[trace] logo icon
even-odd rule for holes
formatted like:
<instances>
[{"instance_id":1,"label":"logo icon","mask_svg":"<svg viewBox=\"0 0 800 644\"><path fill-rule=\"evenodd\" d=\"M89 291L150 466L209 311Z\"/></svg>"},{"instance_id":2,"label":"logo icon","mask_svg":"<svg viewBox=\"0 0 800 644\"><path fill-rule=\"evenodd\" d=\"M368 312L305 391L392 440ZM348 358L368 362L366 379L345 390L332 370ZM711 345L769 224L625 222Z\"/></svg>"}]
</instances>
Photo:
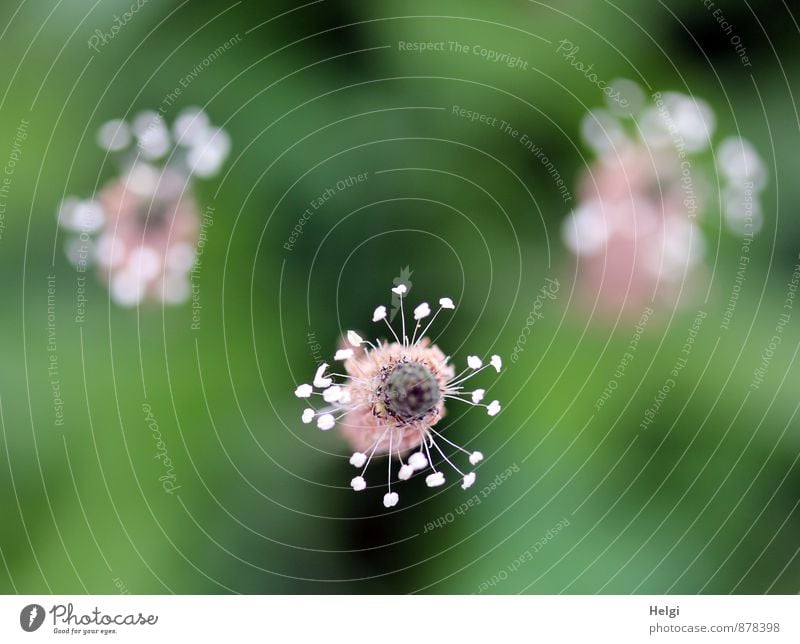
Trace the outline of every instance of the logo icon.
<instances>
[{"instance_id":1,"label":"logo icon","mask_svg":"<svg viewBox=\"0 0 800 644\"><path fill-rule=\"evenodd\" d=\"M394 286L405 285L407 289L406 294L407 296L412 287L411 277L413 273L408 265L400 270L400 275L394 278L393 282ZM392 297L389 321L392 322L397 314L400 310L401 302L400 295L393 293Z\"/></svg>"},{"instance_id":2,"label":"logo icon","mask_svg":"<svg viewBox=\"0 0 800 644\"><path fill-rule=\"evenodd\" d=\"M43 607L37 604L31 604L24 607L20 614L20 624L23 630L27 632L33 632L40 628L44 621L45 617L45 612Z\"/></svg>"}]
</instances>

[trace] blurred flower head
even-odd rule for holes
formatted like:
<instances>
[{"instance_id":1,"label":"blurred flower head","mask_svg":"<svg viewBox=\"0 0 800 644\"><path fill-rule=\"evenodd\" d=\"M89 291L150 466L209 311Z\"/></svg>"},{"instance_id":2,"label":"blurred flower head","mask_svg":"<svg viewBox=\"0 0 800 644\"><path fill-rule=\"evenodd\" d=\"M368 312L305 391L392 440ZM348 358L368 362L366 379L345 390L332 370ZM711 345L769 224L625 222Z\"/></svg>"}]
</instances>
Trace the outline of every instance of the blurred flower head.
<instances>
[{"instance_id":1,"label":"blurred flower head","mask_svg":"<svg viewBox=\"0 0 800 644\"><path fill-rule=\"evenodd\" d=\"M406 332L404 298L408 289L403 283L391 289L399 299L402 330L399 337L387 318L387 308L383 305L374 310L373 322L386 323L394 341L366 340L353 331L348 331L333 359L343 364L344 373L329 372L327 362L320 365L311 384L302 384L294 391L297 397L310 400L321 399L322 405L310 405L302 413L303 423L315 422L323 432L332 429L338 422L344 437L354 449L349 462L361 472L351 480L351 487L357 492L368 487L365 476L373 457L385 455L389 456L387 488L383 501L385 507L392 507L400 501L398 494L392 491L394 457L398 459L397 479L407 480L417 472L431 468L425 480L428 488L445 484L445 474L435 466L436 452L461 478L462 489L468 489L477 478L473 471L463 471L446 455L441 443L462 453L472 467L484 458L479 451L470 452L452 442L433 427L444 417L446 400L456 400L485 409L490 417L501 411L499 400L484 404L485 389L467 390L466 384L473 376L489 367L499 372L503 366L500 357L494 354L486 364L477 356L468 356L466 369L457 374L448 357L424 335L442 311L456 308L450 298L440 298L438 310L433 313L428 303L422 303L413 310L415 325L410 339Z\"/></svg>"},{"instance_id":2,"label":"blurred flower head","mask_svg":"<svg viewBox=\"0 0 800 644\"><path fill-rule=\"evenodd\" d=\"M655 300L673 302L688 294L697 272L702 270L708 244L701 223L718 204L724 222L732 233L753 235L763 226L758 194L766 185L766 167L750 143L740 138L729 138L713 149L712 140L716 125L713 109L703 100L674 92L653 94L653 103L645 104L643 91L632 81L614 81L638 99L630 102L637 107L624 115L617 110L598 109L587 114L582 125L582 136L596 156L580 178L578 205L562 225L562 238L568 249L578 257L578 291L585 302L595 302L603 311L638 310L641 305Z\"/></svg>"},{"instance_id":3,"label":"blurred flower head","mask_svg":"<svg viewBox=\"0 0 800 644\"><path fill-rule=\"evenodd\" d=\"M112 299L121 306L134 306L145 300L175 303L185 302L191 294L190 274L195 261L201 218L193 192L193 177L210 178L218 173L230 151L230 138L224 130L212 126L207 115L200 108L187 108L178 115L170 131L159 112L147 111L137 114L132 121L112 120L101 126L97 134L98 145L114 157L121 169L119 175L111 180L91 199L67 198L62 202L58 216L60 225L72 234L66 241L67 256L80 272L94 266L103 282L108 286Z\"/></svg>"}]
</instances>

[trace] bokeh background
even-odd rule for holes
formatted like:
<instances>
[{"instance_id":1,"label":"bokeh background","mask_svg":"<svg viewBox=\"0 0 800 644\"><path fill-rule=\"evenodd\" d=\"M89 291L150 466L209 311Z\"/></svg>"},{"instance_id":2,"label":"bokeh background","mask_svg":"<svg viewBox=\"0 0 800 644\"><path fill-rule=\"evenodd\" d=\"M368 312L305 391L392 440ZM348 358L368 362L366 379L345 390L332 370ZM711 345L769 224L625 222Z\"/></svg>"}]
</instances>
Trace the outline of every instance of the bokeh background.
<instances>
[{"instance_id":1,"label":"bokeh background","mask_svg":"<svg viewBox=\"0 0 800 644\"><path fill-rule=\"evenodd\" d=\"M3 299L0 308L0 590L6 593L795 593L800 591L798 382L799 310L792 314L759 388L750 386L779 321L800 248L798 153L798 17L785 0L724 3L725 28L703 0L537 2L530 0L243 2L148 1L97 52L87 45L96 28L106 32L132 6L128 0L22 0L1 7L3 79L0 101L0 164L13 159L0 241ZM561 224L571 211L541 162L510 135L452 114L454 104L503 119L541 145L572 191L591 156L580 137L581 118L604 100L602 93L555 50L563 38L573 42L602 79L631 78L654 90L675 90L707 100L716 112L718 132L751 139L770 171L763 199L764 220L728 330L720 329L738 269L741 239L719 226L720 212L705 213L710 248L698 294L676 306L657 302L632 362L605 407L594 407L630 343L640 313L601 315L577 295L578 266L561 241ZM547 278L559 280L558 297L546 301L518 361L484 384L506 405L498 417L458 410L444 421L449 436L486 454L470 494L453 485L430 491L418 477L401 486L401 505L386 512L380 488L353 493L347 447L337 435L300 423L301 402L291 394L334 349L343 329L367 330L373 307L388 301L394 278L410 274L412 302L451 295L459 306L437 341L462 364L468 353L510 355ZM107 120L154 108L213 51L234 37L236 43L198 73L165 116L197 104L228 131L234 145L222 174L193 188L199 206L215 208L200 275L201 324L193 330L192 305L119 307L98 279L88 279L85 318L76 323L77 273L67 259L56 213L65 194L89 195L118 172L95 142L96 129ZM528 70L509 68L472 54L401 51L398 41L456 41L514 54L529 62ZM699 309L707 314L687 364L651 426L639 426L673 367ZM284 246L308 203L338 181L361 172L368 179L338 193L308 221L291 251ZM175 490L165 492L153 418L173 467ZM56 354L64 423L57 423L50 362ZM752 64L745 67L730 40L738 34ZM55 291L55 317L48 322L49 287ZM21 122L27 134L14 152ZM463 510L472 492L482 501Z\"/></svg>"}]
</instances>

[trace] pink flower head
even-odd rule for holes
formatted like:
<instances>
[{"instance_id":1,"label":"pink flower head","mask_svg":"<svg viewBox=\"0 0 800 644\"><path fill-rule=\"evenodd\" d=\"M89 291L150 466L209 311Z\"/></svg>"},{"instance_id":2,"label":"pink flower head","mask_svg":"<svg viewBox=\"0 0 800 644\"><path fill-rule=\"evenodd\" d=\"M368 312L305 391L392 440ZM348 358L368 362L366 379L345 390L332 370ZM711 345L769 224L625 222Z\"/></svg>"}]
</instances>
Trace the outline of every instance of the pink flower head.
<instances>
[{"instance_id":1,"label":"pink flower head","mask_svg":"<svg viewBox=\"0 0 800 644\"><path fill-rule=\"evenodd\" d=\"M109 181L93 199L83 200L72 197L63 200L59 214L60 225L74 235L67 242L67 255L82 273L90 266L95 266L102 281L108 286L112 299L121 306L134 306L145 300L178 303L187 300L191 294L190 275L197 257L196 249L201 235L201 218L193 193L192 177L206 178L216 175L230 151L230 140L224 130L212 126L206 114L198 108L186 108L178 116L170 132L159 113L147 111L137 114L130 123L117 119L100 126L97 138L99 145L118 160L122 170L119 176Z\"/></svg>"},{"instance_id":2,"label":"pink flower head","mask_svg":"<svg viewBox=\"0 0 800 644\"><path fill-rule=\"evenodd\" d=\"M766 185L766 169L751 144L741 139L728 139L718 147L716 169L700 155L708 151L716 124L713 111L705 101L675 92L655 93L651 105L641 104L633 113L623 116L611 109L590 111L582 125L583 138L597 156L580 178L579 203L561 227L565 246L578 257L577 291L585 303L597 302L601 312L638 311L642 305L657 300L674 302L690 293L704 264L707 242L700 222L711 207L713 179L720 178L725 184L720 205L728 227L735 233L753 234L761 227L759 199L750 197ZM630 81L618 81L643 99L643 91Z\"/></svg>"},{"instance_id":3,"label":"pink flower head","mask_svg":"<svg viewBox=\"0 0 800 644\"><path fill-rule=\"evenodd\" d=\"M450 441L433 427L445 416L445 400L456 400L485 409L491 417L501 410L499 400L483 405L484 390L467 391L466 382L489 366L499 372L503 365L499 356L492 356L486 365L472 355L465 370L457 374L448 357L425 336L436 317L444 310L455 309L451 298L441 298L438 310L432 313L429 303L422 303L414 309L413 316L416 323L410 339L406 332L404 298L407 288L401 284L391 290L400 298L402 335L398 336L387 319L386 306L378 306L373 315L373 322L385 322L394 341L376 340L374 344L353 331L348 332L334 358L343 363L344 374L329 372L326 362L319 366L312 383L300 385L294 393L301 398L320 397L323 403L320 407L307 407L302 414L303 423L314 422L325 432L338 423L342 434L354 450L349 462L361 472L350 481L355 492L366 489L366 471L375 456L389 456L387 490L383 500L385 508L398 504L399 496L392 489L392 459L398 459L397 479L408 480L414 473L431 468L425 482L430 488L445 484L444 472L437 470L434 460L437 454L461 476L463 490L469 488L476 479L475 473L462 471L443 451L440 441L465 454L471 466L483 459L481 452L470 452Z\"/></svg>"}]
</instances>

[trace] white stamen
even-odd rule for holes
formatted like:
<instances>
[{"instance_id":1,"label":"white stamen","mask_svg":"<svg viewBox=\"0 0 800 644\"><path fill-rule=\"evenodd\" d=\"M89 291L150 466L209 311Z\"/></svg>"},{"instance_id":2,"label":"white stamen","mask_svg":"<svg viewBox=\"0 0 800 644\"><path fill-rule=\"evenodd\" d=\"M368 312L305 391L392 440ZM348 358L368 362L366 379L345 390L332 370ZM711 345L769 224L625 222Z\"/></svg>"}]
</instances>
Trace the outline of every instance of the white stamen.
<instances>
[{"instance_id":1,"label":"white stamen","mask_svg":"<svg viewBox=\"0 0 800 644\"><path fill-rule=\"evenodd\" d=\"M400 339L388 320L384 317L384 321L386 325L392 334L398 344L400 343Z\"/></svg>"},{"instance_id":2,"label":"white stamen","mask_svg":"<svg viewBox=\"0 0 800 644\"><path fill-rule=\"evenodd\" d=\"M131 133L129 125L124 121L115 119L102 125L98 132L97 139L101 148L108 151L117 151L125 148L131 143Z\"/></svg>"},{"instance_id":3,"label":"white stamen","mask_svg":"<svg viewBox=\"0 0 800 644\"><path fill-rule=\"evenodd\" d=\"M482 362L480 358L476 356L468 356L467 361L469 368L475 370L479 369L482 365Z\"/></svg>"},{"instance_id":4,"label":"white stamen","mask_svg":"<svg viewBox=\"0 0 800 644\"><path fill-rule=\"evenodd\" d=\"M301 398L308 398L312 395L313 390L312 386L308 384L305 384L298 386L294 393L296 397Z\"/></svg>"},{"instance_id":5,"label":"white stamen","mask_svg":"<svg viewBox=\"0 0 800 644\"><path fill-rule=\"evenodd\" d=\"M359 479L364 484L363 487L358 488L354 487L357 491L366 487L366 483L362 476L365 474L376 451L378 446L383 440L390 428L388 426L375 441L367 458L366 462L362 471L361 476L357 477L351 481L351 485L360 485L357 479Z\"/></svg>"},{"instance_id":6,"label":"white stamen","mask_svg":"<svg viewBox=\"0 0 800 644\"><path fill-rule=\"evenodd\" d=\"M438 444L434 441L431 436L431 445L436 448L436 449L442 457L461 477L466 476L447 456Z\"/></svg>"},{"instance_id":7,"label":"white stamen","mask_svg":"<svg viewBox=\"0 0 800 644\"><path fill-rule=\"evenodd\" d=\"M436 431L433 427L429 427L428 429L437 436L445 442L456 449L470 456L470 452L451 441L441 433Z\"/></svg>"},{"instance_id":8,"label":"white stamen","mask_svg":"<svg viewBox=\"0 0 800 644\"><path fill-rule=\"evenodd\" d=\"M158 251L151 247L144 245L140 245L134 249L129 256L127 262L127 270L137 276L138 280L148 283L157 276L163 269L162 258Z\"/></svg>"},{"instance_id":9,"label":"white stamen","mask_svg":"<svg viewBox=\"0 0 800 644\"><path fill-rule=\"evenodd\" d=\"M209 127L202 138L188 148L186 161L191 170L192 174L205 178L213 177L217 173L229 154L231 146L230 136L222 128Z\"/></svg>"},{"instance_id":10,"label":"white stamen","mask_svg":"<svg viewBox=\"0 0 800 644\"><path fill-rule=\"evenodd\" d=\"M367 455L361 452L356 452L352 454L349 462L353 467L359 468L363 466L367 459Z\"/></svg>"},{"instance_id":11,"label":"white stamen","mask_svg":"<svg viewBox=\"0 0 800 644\"><path fill-rule=\"evenodd\" d=\"M179 145L189 147L201 144L205 140L209 138L208 134L211 126L209 117L200 107L192 106L184 109L179 113L173 125L173 134Z\"/></svg>"},{"instance_id":12,"label":"white stamen","mask_svg":"<svg viewBox=\"0 0 800 644\"><path fill-rule=\"evenodd\" d=\"M414 311L414 316L415 320L419 320L423 319L427 317L431 314L431 310L429 304L424 302L417 306Z\"/></svg>"},{"instance_id":13,"label":"white stamen","mask_svg":"<svg viewBox=\"0 0 800 644\"><path fill-rule=\"evenodd\" d=\"M392 480L392 455L393 445L394 431L390 431L389 439L388 460L388 468L387 483L388 491L384 498L384 505L388 508L397 503L397 495L392 496L391 484Z\"/></svg>"},{"instance_id":14,"label":"white stamen","mask_svg":"<svg viewBox=\"0 0 800 644\"><path fill-rule=\"evenodd\" d=\"M149 110L140 113L133 119L133 129L138 141L139 150L144 158L150 160L160 159L169 151L171 143L169 132L160 114Z\"/></svg>"},{"instance_id":15,"label":"white stamen","mask_svg":"<svg viewBox=\"0 0 800 644\"><path fill-rule=\"evenodd\" d=\"M420 332L419 337L415 344L418 344L420 342L432 325L438 316L442 309L441 307L440 309L436 311L422 331ZM420 325L418 323L417 327L418 329ZM446 358L445 361L446 362L449 358ZM416 336L416 329L415 334Z\"/></svg>"},{"instance_id":16,"label":"white stamen","mask_svg":"<svg viewBox=\"0 0 800 644\"><path fill-rule=\"evenodd\" d=\"M433 439L430 435L424 436L423 434L422 438L422 442L428 462L429 462L434 473L438 472L437 471L431 457L428 441L430 439L431 444L433 443ZM421 435L423 430L420 430Z\"/></svg>"},{"instance_id":17,"label":"white stamen","mask_svg":"<svg viewBox=\"0 0 800 644\"><path fill-rule=\"evenodd\" d=\"M412 467L414 471L418 471L424 469L428 464L428 460L422 452L416 452L410 455L408 460L408 464Z\"/></svg>"},{"instance_id":18,"label":"white stamen","mask_svg":"<svg viewBox=\"0 0 800 644\"><path fill-rule=\"evenodd\" d=\"M404 284L401 284L391 290L400 296L401 327L402 337L402 344L404 347L408 345L408 339L406 331L405 320L404 303L403 296L408 290Z\"/></svg>"},{"instance_id":19,"label":"white stamen","mask_svg":"<svg viewBox=\"0 0 800 644\"><path fill-rule=\"evenodd\" d=\"M351 345L356 346L360 346L364 342L362 338L354 331L351 330L347 332L347 338Z\"/></svg>"},{"instance_id":20,"label":"white stamen","mask_svg":"<svg viewBox=\"0 0 800 644\"><path fill-rule=\"evenodd\" d=\"M171 247L167 251L164 263L168 270L181 273L190 271L194 266L196 259L196 253L193 245L187 242L180 242Z\"/></svg>"},{"instance_id":21,"label":"white stamen","mask_svg":"<svg viewBox=\"0 0 800 644\"><path fill-rule=\"evenodd\" d=\"M324 377L324 371L330 366L326 363L322 363L318 368L315 375L313 383L314 387L321 388L325 388L329 387L332 383L332 379Z\"/></svg>"},{"instance_id":22,"label":"white stamen","mask_svg":"<svg viewBox=\"0 0 800 644\"><path fill-rule=\"evenodd\" d=\"M477 357L478 363L474 364L481 364L479 368L475 369L470 365L446 384L451 391L456 391L461 388L460 385L461 385L488 367L489 365L483 365ZM472 357L468 357L469 361Z\"/></svg>"},{"instance_id":23,"label":"white stamen","mask_svg":"<svg viewBox=\"0 0 800 644\"><path fill-rule=\"evenodd\" d=\"M326 389L323 393L323 399L329 403L338 402L341 398L343 390L340 386L336 385Z\"/></svg>"},{"instance_id":24,"label":"white stamen","mask_svg":"<svg viewBox=\"0 0 800 644\"><path fill-rule=\"evenodd\" d=\"M298 386L294 394L302 399L318 394L331 406L317 411L310 407L303 410L301 418L304 424L314 422L323 432L332 429L344 416L365 406L365 402L351 403L351 399L361 396L359 387L376 387L374 379L366 375L360 356L378 362L387 359L382 352L393 355L390 343L378 338L374 344L352 330L346 330L347 348L338 349L333 357L337 361L346 361L346 375L324 363L317 367L312 383ZM398 446L399 469L395 479L393 454L395 432L404 428L388 419L381 428L383 432L368 450L353 452L348 462L359 470L360 475L352 478L350 484L353 490L360 491L367 488L365 476L378 447L382 445L388 431L388 488L383 498L384 507L391 508L399 504L399 495L392 490L392 482L409 480L418 471L429 470L424 482L431 488L446 485L445 473L439 471L432 457L436 449L441 457L461 478L461 488L467 490L476 483L476 473L460 469L442 449L440 439L466 456L473 467L485 458L481 452L472 452L453 443L431 427L416 427L420 434L419 451L411 453L406 462ZM399 306L402 323L402 335L398 337L388 320L387 306L381 305L374 309L373 322L385 321L400 348L400 359L407 360L412 354L409 347L418 348L417 336L421 340L443 309L455 309L454 301L448 297L439 298L440 307L433 312L428 302L422 302L413 311L415 326L410 342L405 325L404 299L410 287L400 283L391 291L400 297ZM501 412L501 403L496 399L488 405L482 404L486 394L486 389L467 390L463 383L491 366L499 373L503 367L501 357L495 354L484 364L482 356L467 355L464 371L448 380L442 388L442 396L485 408L491 417ZM442 361L451 369L449 356ZM356 383L355 394L351 395L353 388L348 383ZM362 352L354 350L363 345ZM427 326L421 325L424 318ZM360 374L349 373L354 370Z\"/></svg>"},{"instance_id":25,"label":"white stamen","mask_svg":"<svg viewBox=\"0 0 800 644\"><path fill-rule=\"evenodd\" d=\"M432 474L431 474L426 477L426 485L431 488L440 486L445 483L444 474L441 472L437 472Z\"/></svg>"}]
</instances>

